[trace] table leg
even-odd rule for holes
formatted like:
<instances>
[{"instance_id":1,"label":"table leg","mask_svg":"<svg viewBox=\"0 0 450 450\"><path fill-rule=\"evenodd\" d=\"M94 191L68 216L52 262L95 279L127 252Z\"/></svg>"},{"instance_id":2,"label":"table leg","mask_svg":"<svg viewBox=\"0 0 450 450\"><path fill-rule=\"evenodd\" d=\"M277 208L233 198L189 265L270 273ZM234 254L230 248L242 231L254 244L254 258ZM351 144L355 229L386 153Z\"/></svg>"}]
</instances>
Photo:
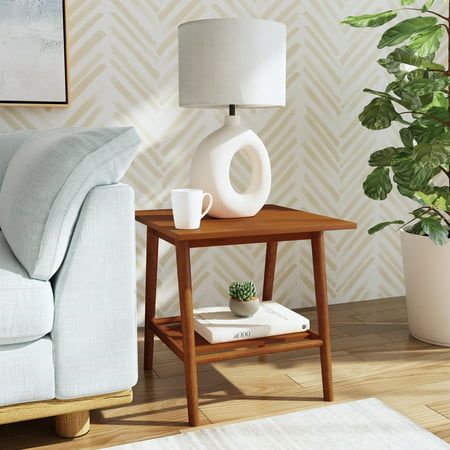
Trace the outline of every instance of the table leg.
<instances>
[{"instance_id":1,"label":"table leg","mask_svg":"<svg viewBox=\"0 0 450 450\"><path fill-rule=\"evenodd\" d=\"M146 268L146 282L145 305L145 326L144 349L144 370L152 370L153 366L154 334L150 326L150 324L155 316L156 302L157 280L158 258L158 246L159 240L152 229L147 228Z\"/></svg>"},{"instance_id":2,"label":"table leg","mask_svg":"<svg viewBox=\"0 0 450 450\"><path fill-rule=\"evenodd\" d=\"M274 279L276 262L278 242L267 242L266 249L265 268L264 277L263 294L262 299L263 301L272 300Z\"/></svg>"},{"instance_id":3,"label":"table leg","mask_svg":"<svg viewBox=\"0 0 450 450\"><path fill-rule=\"evenodd\" d=\"M189 422L191 426L199 426L198 391L195 340L193 316L192 288L190 258L190 250L188 244L184 243L180 243L176 245L176 252L178 279L181 318L182 324L184 363L187 401L188 408Z\"/></svg>"},{"instance_id":4,"label":"table leg","mask_svg":"<svg viewBox=\"0 0 450 450\"><path fill-rule=\"evenodd\" d=\"M326 266L324 243L324 237L323 232L318 232L313 234L311 241L312 245L312 252L314 275L316 303L317 307L318 327L319 335L323 342L323 344L320 349L322 380L324 400L329 401L333 401L334 396L333 392L332 377L331 344L330 339L328 306L327 293Z\"/></svg>"}]
</instances>

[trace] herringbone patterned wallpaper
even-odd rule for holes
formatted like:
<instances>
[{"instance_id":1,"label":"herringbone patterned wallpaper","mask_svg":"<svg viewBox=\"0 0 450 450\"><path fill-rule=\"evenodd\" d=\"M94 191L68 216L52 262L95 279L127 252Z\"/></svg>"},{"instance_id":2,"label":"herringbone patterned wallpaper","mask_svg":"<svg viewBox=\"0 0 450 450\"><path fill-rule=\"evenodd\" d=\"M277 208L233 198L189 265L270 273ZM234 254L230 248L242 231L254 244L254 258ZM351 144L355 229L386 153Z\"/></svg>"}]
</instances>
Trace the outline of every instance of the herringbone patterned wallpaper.
<instances>
[{"instance_id":1,"label":"herringbone patterned wallpaper","mask_svg":"<svg viewBox=\"0 0 450 450\"><path fill-rule=\"evenodd\" d=\"M68 0L72 93L72 105L64 109L24 108L4 108L0 110L0 130L59 127L94 127L132 124L138 129L143 141L141 152L125 178L135 188L137 209L170 207L170 189L187 185L190 160L196 144L222 123L223 111L182 109L177 106L177 25L188 20L211 17L260 17L284 22L288 27L287 108L242 111L243 120L259 134L269 149L273 170L272 202L354 220L360 225L357 231L328 233L327 242L330 301L345 302L403 294L399 236L390 230L373 238L367 235L366 228L381 218L396 217L408 208L398 198L384 203L373 202L363 196L361 184L368 171L367 162L369 152L397 140L393 131L377 133L367 131L358 125L357 117L368 97L360 91L366 86L381 87L385 81L383 72L374 61L381 56L375 48L380 29L366 31L354 30L340 25L339 20L349 14L358 14L397 5L400 1L340 0ZM195 303L201 305L226 301L226 286L233 279L255 279L261 289L264 254L263 245L192 250ZM307 243L284 243L280 248L275 289L276 298L288 306L313 305L313 286L311 276L310 249ZM160 314L172 314L178 310L174 251L169 245L161 244L158 305ZM137 234L139 317L143 318L145 232L139 225ZM244 181L249 168L243 162L236 164L238 184Z\"/></svg>"}]
</instances>

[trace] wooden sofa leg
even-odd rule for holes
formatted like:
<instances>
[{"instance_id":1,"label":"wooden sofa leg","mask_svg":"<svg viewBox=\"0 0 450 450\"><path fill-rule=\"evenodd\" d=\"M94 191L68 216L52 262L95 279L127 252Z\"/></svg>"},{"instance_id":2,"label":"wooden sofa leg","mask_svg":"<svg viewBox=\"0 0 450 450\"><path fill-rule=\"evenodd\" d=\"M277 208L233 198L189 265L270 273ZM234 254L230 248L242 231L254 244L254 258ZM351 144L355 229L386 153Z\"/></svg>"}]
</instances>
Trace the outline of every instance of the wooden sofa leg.
<instances>
[{"instance_id":1,"label":"wooden sofa leg","mask_svg":"<svg viewBox=\"0 0 450 450\"><path fill-rule=\"evenodd\" d=\"M56 434L62 437L69 438L73 438L82 436L89 432L90 428L90 418L89 411L83 411L79 412L68 413L61 415L55 417L55 428Z\"/></svg>"}]
</instances>

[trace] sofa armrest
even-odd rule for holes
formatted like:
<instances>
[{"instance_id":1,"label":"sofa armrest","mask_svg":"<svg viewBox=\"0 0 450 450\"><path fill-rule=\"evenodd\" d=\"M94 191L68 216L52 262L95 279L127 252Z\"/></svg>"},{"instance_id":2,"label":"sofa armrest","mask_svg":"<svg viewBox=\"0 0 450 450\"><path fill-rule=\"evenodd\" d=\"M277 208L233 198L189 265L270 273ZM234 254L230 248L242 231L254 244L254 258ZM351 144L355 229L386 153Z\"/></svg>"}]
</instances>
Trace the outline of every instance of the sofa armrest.
<instances>
[{"instance_id":1,"label":"sofa armrest","mask_svg":"<svg viewBox=\"0 0 450 450\"><path fill-rule=\"evenodd\" d=\"M54 348L56 391L56 398L63 399L94 395L123 390L134 385L137 380L137 348L135 250L134 197L132 188L123 184L97 187L90 191L81 209L64 262L53 280L55 303L54 327L51 334Z\"/></svg>"}]
</instances>

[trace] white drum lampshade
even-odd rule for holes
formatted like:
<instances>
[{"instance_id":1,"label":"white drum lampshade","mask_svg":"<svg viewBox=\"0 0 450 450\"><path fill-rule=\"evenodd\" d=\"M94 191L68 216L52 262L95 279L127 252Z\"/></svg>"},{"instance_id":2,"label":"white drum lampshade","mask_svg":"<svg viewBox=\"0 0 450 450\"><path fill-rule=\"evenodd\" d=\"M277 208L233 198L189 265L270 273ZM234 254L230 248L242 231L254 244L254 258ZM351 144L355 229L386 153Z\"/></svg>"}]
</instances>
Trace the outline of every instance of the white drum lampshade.
<instances>
[{"instance_id":1,"label":"white drum lampshade","mask_svg":"<svg viewBox=\"0 0 450 450\"><path fill-rule=\"evenodd\" d=\"M183 107L202 108L230 107L230 116L226 117L225 125L207 137L200 145L193 159L191 169L191 184L213 194L214 202L209 215L217 217L243 217L255 215L265 203L270 192L271 180L270 162L265 146L255 133L240 124L239 117L235 115L235 108L279 107L285 105L286 63L286 28L284 24L268 20L250 19L207 19L185 23L179 26L179 105ZM253 169L249 185L241 195L232 188L229 172L233 155L240 150L246 151Z\"/></svg>"}]
</instances>

